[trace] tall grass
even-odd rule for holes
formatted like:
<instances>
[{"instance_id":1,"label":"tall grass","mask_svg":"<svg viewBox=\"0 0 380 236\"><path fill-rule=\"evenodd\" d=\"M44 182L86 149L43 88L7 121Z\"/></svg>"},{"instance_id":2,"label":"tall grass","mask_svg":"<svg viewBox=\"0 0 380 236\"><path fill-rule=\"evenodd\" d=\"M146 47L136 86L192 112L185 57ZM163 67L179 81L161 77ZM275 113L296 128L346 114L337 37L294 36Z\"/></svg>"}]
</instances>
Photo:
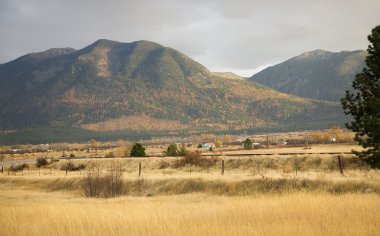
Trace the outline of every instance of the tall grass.
<instances>
[{"instance_id":1,"label":"tall grass","mask_svg":"<svg viewBox=\"0 0 380 236\"><path fill-rule=\"evenodd\" d=\"M6 190L0 192L0 223L1 235L98 235L206 235L347 235L378 235L380 226L380 196L372 194L348 194L340 195L303 193L279 195L269 195L254 197L227 197L193 194L147 198L143 197L124 197L106 200L82 198L73 198L70 194L36 192L28 190Z\"/></svg>"},{"instance_id":2,"label":"tall grass","mask_svg":"<svg viewBox=\"0 0 380 236\"><path fill-rule=\"evenodd\" d=\"M3 184L15 187L22 187L38 189L46 191L60 191L64 190L75 191L81 196L94 197L113 197L121 195L134 196L145 196L146 194L157 195L169 195L193 193L205 193L214 195L237 196L269 194L282 194L300 192L329 193L332 194L357 193L373 193L380 194L380 184L377 180L357 181L337 181L321 179L272 179L268 178L262 179L232 180L192 178L146 179L144 178L126 179L121 179L121 173L117 171L108 173L103 175L95 171L89 171L88 175L83 178L61 178L29 179L13 177L4 178L0 178L0 184Z\"/></svg>"},{"instance_id":3,"label":"tall grass","mask_svg":"<svg viewBox=\"0 0 380 236\"><path fill-rule=\"evenodd\" d=\"M106 198L110 197L114 197L122 194L123 188L123 183L121 178L122 176L122 171L120 167L113 166L105 175L101 174L98 168L92 168L88 170L87 176L82 179L81 184L81 189L85 196L90 197L102 197Z\"/></svg>"},{"instance_id":4,"label":"tall grass","mask_svg":"<svg viewBox=\"0 0 380 236\"><path fill-rule=\"evenodd\" d=\"M50 175L0 176L0 235L157 235L330 235L378 235L380 226L380 184L378 171L369 171L353 158L351 162L346 161L347 169L351 169L351 173L345 177L337 173L337 163L332 158L307 158L291 157L289 158L236 158L226 159L226 173L222 177L218 164L208 168L215 169L209 173L201 164L194 170L199 172L188 174L186 165L177 169L172 165L180 160L175 158L130 159L107 160L101 159L91 162L73 160L74 165L86 164L87 175L70 173L67 177L57 170ZM136 169L140 161L144 167L142 177L137 177ZM307 176L316 169L323 169L319 174L324 176L315 178ZM292 173L296 166L303 174L287 173L288 169ZM85 196L100 197L107 197L107 199L88 198Z\"/></svg>"}]
</instances>

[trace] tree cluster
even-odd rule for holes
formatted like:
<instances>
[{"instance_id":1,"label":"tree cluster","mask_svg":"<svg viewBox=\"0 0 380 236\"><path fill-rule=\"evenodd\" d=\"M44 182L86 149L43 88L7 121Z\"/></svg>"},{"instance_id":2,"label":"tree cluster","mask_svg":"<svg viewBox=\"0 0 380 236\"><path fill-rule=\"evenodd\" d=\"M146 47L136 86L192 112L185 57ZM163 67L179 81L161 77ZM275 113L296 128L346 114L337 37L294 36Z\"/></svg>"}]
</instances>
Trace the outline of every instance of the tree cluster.
<instances>
[{"instance_id":1,"label":"tree cluster","mask_svg":"<svg viewBox=\"0 0 380 236\"><path fill-rule=\"evenodd\" d=\"M176 144L172 144L167 147L168 148L164 151L164 155L169 156L186 156L188 152L187 151L185 145L182 145L178 148Z\"/></svg>"}]
</instances>

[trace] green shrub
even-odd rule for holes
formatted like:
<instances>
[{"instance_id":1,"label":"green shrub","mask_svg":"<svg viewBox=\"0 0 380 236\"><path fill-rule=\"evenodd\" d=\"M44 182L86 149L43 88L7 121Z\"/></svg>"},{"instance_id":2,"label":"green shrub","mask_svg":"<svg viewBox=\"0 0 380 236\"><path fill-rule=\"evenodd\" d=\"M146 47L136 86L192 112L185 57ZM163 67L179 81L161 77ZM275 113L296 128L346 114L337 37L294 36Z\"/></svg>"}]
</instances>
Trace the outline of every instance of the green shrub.
<instances>
[{"instance_id":1,"label":"green shrub","mask_svg":"<svg viewBox=\"0 0 380 236\"><path fill-rule=\"evenodd\" d=\"M167 149L164 151L164 155L169 156L186 156L188 152L186 149L185 145L181 145L178 149L177 145L173 144L170 144Z\"/></svg>"},{"instance_id":2,"label":"green shrub","mask_svg":"<svg viewBox=\"0 0 380 236\"><path fill-rule=\"evenodd\" d=\"M245 149L249 150L253 148L253 143L248 137L247 139L243 141L243 145L244 149Z\"/></svg>"},{"instance_id":3,"label":"green shrub","mask_svg":"<svg viewBox=\"0 0 380 236\"><path fill-rule=\"evenodd\" d=\"M178 145L172 144L171 145L170 144L164 152L165 155L168 156L177 156L178 149L177 146Z\"/></svg>"},{"instance_id":4,"label":"green shrub","mask_svg":"<svg viewBox=\"0 0 380 236\"><path fill-rule=\"evenodd\" d=\"M146 156L145 152L145 148L139 143L135 143L130 152L130 156L133 157L142 157Z\"/></svg>"}]
</instances>

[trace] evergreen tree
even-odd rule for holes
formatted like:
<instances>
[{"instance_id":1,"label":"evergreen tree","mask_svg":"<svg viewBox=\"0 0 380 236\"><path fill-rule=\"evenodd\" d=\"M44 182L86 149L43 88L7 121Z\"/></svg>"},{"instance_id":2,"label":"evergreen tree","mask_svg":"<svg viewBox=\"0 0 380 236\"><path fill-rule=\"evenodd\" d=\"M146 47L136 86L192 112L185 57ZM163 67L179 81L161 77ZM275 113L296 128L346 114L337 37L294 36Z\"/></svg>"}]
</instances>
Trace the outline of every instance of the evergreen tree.
<instances>
[{"instance_id":1,"label":"evergreen tree","mask_svg":"<svg viewBox=\"0 0 380 236\"><path fill-rule=\"evenodd\" d=\"M253 143L248 137L244 142L243 140L243 145L244 149L247 149L248 150L253 148Z\"/></svg>"},{"instance_id":2,"label":"evergreen tree","mask_svg":"<svg viewBox=\"0 0 380 236\"><path fill-rule=\"evenodd\" d=\"M177 151L178 153L177 146L174 144L170 144L172 145L169 145L167 149L164 152L165 155L168 156L177 156Z\"/></svg>"},{"instance_id":3,"label":"evergreen tree","mask_svg":"<svg viewBox=\"0 0 380 236\"><path fill-rule=\"evenodd\" d=\"M355 154L365 161L371 166L375 168L380 168L380 26L376 26L368 37L370 44L367 50L368 51L368 55L366 59L366 68L363 69L361 73L357 74L353 83L353 88L356 90L352 93L346 90L346 96L341 101L345 114L350 115L354 118L352 121L346 124L347 128L355 132L355 140L366 149L361 152L355 152Z\"/></svg>"},{"instance_id":4,"label":"evergreen tree","mask_svg":"<svg viewBox=\"0 0 380 236\"><path fill-rule=\"evenodd\" d=\"M131 150L130 155L130 156L135 157L142 157L146 156L145 152L145 148L139 143L135 143Z\"/></svg>"}]
</instances>

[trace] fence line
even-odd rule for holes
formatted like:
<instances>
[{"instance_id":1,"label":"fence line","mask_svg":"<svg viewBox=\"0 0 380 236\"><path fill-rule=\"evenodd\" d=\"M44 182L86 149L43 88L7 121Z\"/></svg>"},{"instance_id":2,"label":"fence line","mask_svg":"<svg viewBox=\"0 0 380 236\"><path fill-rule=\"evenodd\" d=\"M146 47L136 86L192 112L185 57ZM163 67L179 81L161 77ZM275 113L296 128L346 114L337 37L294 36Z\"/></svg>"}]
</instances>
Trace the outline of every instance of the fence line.
<instances>
[{"instance_id":1,"label":"fence line","mask_svg":"<svg viewBox=\"0 0 380 236\"><path fill-rule=\"evenodd\" d=\"M113 172L117 166L122 173L131 174L135 173L138 177L142 176L142 162L138 162L138 166L134 165L136 169L128 168L119 163L118 165L111 165L102 169L98 164L85 169L88 171L92 168L96 168L100 175L106 175ZM10 165L7 169L2 166L1 169L2 176L6 176L3 170L7 170L7 175L10 176L42 176L46 176L48 175L53 176L52 168L38 168L38 170L30 170L29 168L19 171L11 170ZM199 167L197 172L200 173L209 173L210 167L219 168L220 166L220 175L224 175L225 171L229 171L225 166L225 161L226 160L222 159L208 167ZM263 173L267 170L277 170L283 167L289 167L289 163L284 165L276 166L276 168L270 167L264 167L259 165L264 163L257 162L256 164L251 164L249 170L253 171L257 166L257 173L263 177ZM60 175L62 172L62 176L82 176L82 170L72 171L65 169L56 169L54 172L54 176ZM337 157L338 163L332 161L331 164L335 166L334 170L338 171L344 176L343 172L344 170L344 160L339 154ZM173 168L181 172L189 172L190 175L192 172L197 171L192 167L196 167L190 163L180 168ZM293 172L296 177L301 170L296 158L294 160L293 167L293 171L282 173L289 173ZM155 169L149 169L144 172L159 170L163 169L162 170L162 174L165 175L164 171L168 167L158 167ZM233 166L230 170L236 169ZM314 169L318 169L316 166ZM329 171L332 171L331 167ZM335 159L336 157L331 157ZM360 165L358 168L360 169ZM247 169L243 169L242 171ZM173 173L172 171L170 175Z\"/></svg>"}]
</instances>

